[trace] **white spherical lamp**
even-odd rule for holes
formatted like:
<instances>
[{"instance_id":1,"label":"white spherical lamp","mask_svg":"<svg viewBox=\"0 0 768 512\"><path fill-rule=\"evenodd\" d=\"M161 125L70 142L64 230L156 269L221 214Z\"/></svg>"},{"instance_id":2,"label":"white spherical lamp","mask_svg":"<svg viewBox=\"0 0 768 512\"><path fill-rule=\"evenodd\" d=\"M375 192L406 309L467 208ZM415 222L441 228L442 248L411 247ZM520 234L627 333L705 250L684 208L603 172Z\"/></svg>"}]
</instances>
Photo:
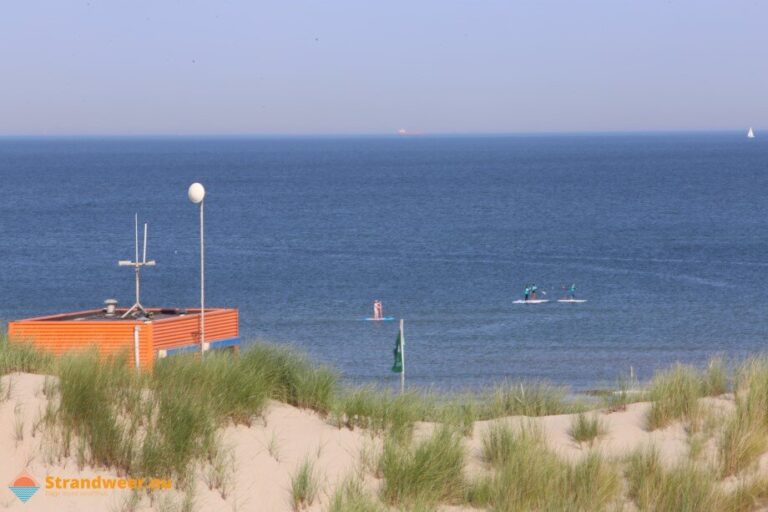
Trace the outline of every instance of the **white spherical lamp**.
<instances>
[{"instance_id":1,"label":"white spherical lamp","mask_svg":"<svg viewBox=\"0 0 768 512\"><path fill-rule=\"evenodd\" d=\"M191 202L195 204L198 204L202 202L205 196L205 189L202 184L196 182L191 185L188 190L188 196Z\"/></svg>"}]
</instances>

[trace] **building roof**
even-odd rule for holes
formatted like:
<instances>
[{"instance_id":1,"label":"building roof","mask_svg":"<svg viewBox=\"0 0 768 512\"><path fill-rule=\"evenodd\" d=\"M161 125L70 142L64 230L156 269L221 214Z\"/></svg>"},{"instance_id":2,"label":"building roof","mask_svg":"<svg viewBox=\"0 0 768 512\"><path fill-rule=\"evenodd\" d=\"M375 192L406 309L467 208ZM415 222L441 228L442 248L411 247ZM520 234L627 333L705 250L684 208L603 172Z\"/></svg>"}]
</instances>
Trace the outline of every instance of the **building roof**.
<instances>
[{"instance_id":1,"label":"building roof","mask_svg":"<svg viewBox=\"0 0 768 512\"><path fill-rule=\"evenodd\" d=\"M131 322L153 320L159 320L189 316L197 316L201 312L200 308L146 308L148 316L141 314L136 315L132 314L125 318L120 318L129 308L116 308L114 315L108 315L105 308L58 314L15 320L26 322L49 321L65 322L74 321L93 321L116 322ZM225 308L206 308L205 312L217 311Z\"/></svg>"}]
</instances>

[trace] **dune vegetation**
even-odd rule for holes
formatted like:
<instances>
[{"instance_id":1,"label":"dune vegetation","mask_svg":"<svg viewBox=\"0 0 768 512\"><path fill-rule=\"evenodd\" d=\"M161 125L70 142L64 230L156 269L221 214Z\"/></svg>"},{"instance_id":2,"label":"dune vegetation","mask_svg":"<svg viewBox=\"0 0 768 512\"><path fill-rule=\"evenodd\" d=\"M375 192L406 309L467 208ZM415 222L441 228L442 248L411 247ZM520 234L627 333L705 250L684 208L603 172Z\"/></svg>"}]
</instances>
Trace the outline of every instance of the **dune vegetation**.
<instances>
[{"instance_id":1,"label":"dune vegetation","mask_svg":"<svg viewBox=\"0 0 768 512\"><path fill-rule=\"evenodd\" d=\"M453 395L411 390L403 395L372 387L354 387L343 383L333 369L315 363L292 349L257 342L241 354L209 354L202 361L194 355L160 360L152 371L137 373L120 357L100 359L94 350L55 358L22 344L10 344L3 338L0 342L0 376L20 372L48 375L43 390L48 404L31 431L41 433L50 465L73 457L79 466L113 469L119 473L172 477L183 491L201 471L208 486L226 499L231 492L233 449L222 444L220 429L232 424L248 428L259 423L274 401L305 410L337 429L366 432L378 448L364 454L367 462L349 470L350 477L321 495L322 472L308 457L292 472L287 509L301 510L322 504L323 511L435 510L443 506L500 511L553 510L629 510L652 511L756 510L768 502L768 476L759 461L768 451L768 358L757 357L731 366L716 358L705 368L680 365L659 372L646 385L630 389L622 384L600 401L569 401L566 389L545 383L504 382L487 391ZM623 454L600 448L614 436L609 417L639 401L649 402L643 413L642 435L680 431L687 440L688 451L678 456L668 456L651 443ZM566 418L565 441L575 456L564 457L541 418ZM280 458L279 439L273 431L267 450L276 462ZM0 389L0 402L11 390ZM187 510L195 510L192 498Z\"/></svg>"},{"instance_id":2,"label":"dune vegetation","mask_svg":"<svg viewBox=\"0 0 768 512\"><path fill-rule=\"evenodd\" d=\"M591 445L598 437L606 433L606 428L603 422L599 416L594 414L590 415L583 413L579 413L573 418L569 432L571 439L578 443L588 443Z\"/></svg>"}]
</instances>

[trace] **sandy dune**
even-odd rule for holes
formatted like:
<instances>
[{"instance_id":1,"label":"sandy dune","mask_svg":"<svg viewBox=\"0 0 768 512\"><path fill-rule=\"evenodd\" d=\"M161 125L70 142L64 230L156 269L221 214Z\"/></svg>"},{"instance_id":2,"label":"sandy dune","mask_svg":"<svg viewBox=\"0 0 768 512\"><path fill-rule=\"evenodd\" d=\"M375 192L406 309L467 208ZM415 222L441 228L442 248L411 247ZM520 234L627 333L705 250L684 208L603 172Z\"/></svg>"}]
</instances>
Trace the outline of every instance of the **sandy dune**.
<instances>
[{"instance_id":1,"label":"sandy dune","mask_svg":"<svg viewBox=\"0 0 768 512\"><path fill-rule=\"evenodd\" d=\"M279 511L290 510L290 477L306 458L312 460L323 484L317 501L310 510L322 510L337 483L359 469L360 453L380 442L364 432L335 428L316 414L272 401L264 418L250 427L229 427L222 430L222 439L233 455L233 479L226 501L219 491L209 489L205 470L198 472L195 497L195 510ZM12 387L9 396L3 395L0 405L0 452L3 462L0 466L0 509L27 511L40 510L62 512L97 512L126 509L131 494L130 490L74 491L45 490L46 475L66 478L119 477L115 471L85 467L79 469L74 456L60 464L46 464L48 450L40 432L32 435L33 426L45 411L47 400L43 393L45 376L27 374L14 374L2 377L2 390ZM21 503L7 487L24 470L42 486L26 504ZM171 510L182 503L183 497L174 492L157 492L166 496L153 505L143 503L134 510ZM18 440L17 427L21 423L24 437Z\"/></svg>"},{"instance_id":2,"label":"sandy dune","mask_svg":"<svg viewBox=\"0 0 768 512\"><path fill-rule=\"evenodd\" d=\"M338 429L316 414L272 401L264 418L250 426L227 427L221 430L223 443L231 450L233 476L224 499L219 490L209 490L205 469L198 471L195 498L195 511L257 511L274 512L290 510L290 480L297 467L307 458L313 461L318 475L323 483L318 498L309 510L324 510L337 484L350 475L364 473L369 486L374 493L380 484L362 466L363 455L380 449L381 439L361 430ZM152 504L146 499L133 509L127 506L131 495L130 490L72 491L52 491L44 488L46 476L52 475L67 478L96 477L118 477L114 471L77 466L74 456L56 465L47 463L49 452L39 431L33 435L33 426L45 409L47 400L43 392L45 377L31 374L13 374L2 378L2 390L12 389L0 397L0 453L4 462L0 467L0 510L75 512L135 510L173 510L183 502L183 496L173 491L158 492L159 498ZM679 423L650 433L643 428L649 403L636 403L628 406L626 410L609 414L598 412L607 427L606 433L594 446L608 456L622 456L634 449L651 442L660 448L665 459L671 462L688 453L687 434ZM572 414L536 418L513 417L475 423L472 437L465 440L468 455L467 474L471 477L485 471L480 455L482 435L492 423L502 421L514 424L531 421L540 425L551 448L565 458L574 459L586 452L585 448L573 442L568 435ZM27 504L22 504L7 487L24 469L42 486ZM732 398L709 399L716 408L732 407ZM427 436L434 426L422 423L417 425L416 437ZM454 506L443 510L460 510Z\"/></svg>"}]
</instances>

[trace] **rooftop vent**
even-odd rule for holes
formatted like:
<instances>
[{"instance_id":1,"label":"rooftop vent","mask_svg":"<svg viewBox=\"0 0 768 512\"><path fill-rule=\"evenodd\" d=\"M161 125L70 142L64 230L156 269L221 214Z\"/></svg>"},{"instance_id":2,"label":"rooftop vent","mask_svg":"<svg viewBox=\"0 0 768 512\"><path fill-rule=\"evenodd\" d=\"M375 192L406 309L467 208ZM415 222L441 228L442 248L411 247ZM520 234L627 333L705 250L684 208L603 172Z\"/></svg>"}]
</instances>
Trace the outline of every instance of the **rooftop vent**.
<instances>
[{"instance_id":1,"label":"rooftop vent","mask_svg":"<svg viewBox=\"0 0 768 512\"><path fill-rule=\"evenodd\" d=\"M116 308L118 301L115 299L108 299L104 301L105 307L105 317L112 317L116 316Z\"/></svg>"}]
</instances>

